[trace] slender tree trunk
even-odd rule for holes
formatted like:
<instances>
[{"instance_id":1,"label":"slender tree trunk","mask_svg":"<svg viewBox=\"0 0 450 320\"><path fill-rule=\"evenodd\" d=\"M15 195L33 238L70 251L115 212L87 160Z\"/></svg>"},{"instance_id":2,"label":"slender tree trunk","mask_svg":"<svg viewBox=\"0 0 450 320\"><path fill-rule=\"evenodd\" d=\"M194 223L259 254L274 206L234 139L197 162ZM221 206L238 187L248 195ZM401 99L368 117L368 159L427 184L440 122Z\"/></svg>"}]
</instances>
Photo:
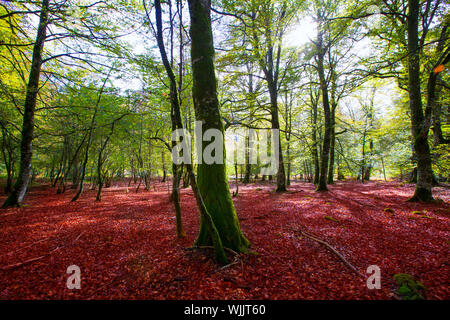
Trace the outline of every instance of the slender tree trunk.
<instances>
[{"instance_id":1,"label":"slender tree trunk","mask_svg":"<svg viewBox=\"0 0 450 320\"><path fill-rule=\"evenodd\" d=\"M243 179L243 183L247 185L250 181L251 172L250 153L250 139L248 135L246 135L245 140L245 174Z\"/></svg>"},{"instance_id":2,"label":"slender tree trunk","mask_svg":"<svg viewBox=\"0 0 450 320\"><path fill-rule=\"evenodd\" d=\"M323 140L321 161L320 164L320 174L318 184L316 191L328 191L327 182L328 164L330 148L331 125L330 104L329 105L328 87L326 82L324 66L324 50L322 46L322 34L320 31L319 33L317 61L318 65L318 70L322 95L322 99L323 103L325 131Z\"/></svg>"},{"instance_id":3,"label":"slender tree trunk","mask_svg":"<svg viewBox=\"0 0 450 320\"><path fill-rule=\"evenodd\" d=\"M32 170L32 145L34 129L34 117L37 98L39 87L39 81L43 58L42 56L47 32L47 28L49 21L49 0L43 0L42 2L39 23L36 40L33 49L32 63L27 86L25 103L24 108L23 123L21 135L20 166L18 177L13 190L3 204L3 208L21 205L25 196L30 179L30 175Z\"/></svg>"},{"instance_id":4,"label":"slender tree trunk","mask_svg":"<svg viewBox=\"0 0 450 320\"><path fill-rule=\"evenodd\" d=\"M84 158L82 165L78 191L72 199L71 202L77 201L84 189L84 182L89 155L89 150L91 145L93 132L96 121L96 117L98 112L99 106L102 96L104 90L108 79L112 70L111 69L104 81L97 100L91 122L88 134L86 148Z\"/></svg>"},{"instance_id":5,"label":"slender tree trunk","mask_svg":"<svg viewBox=\"0 0 450 320\"><path fill-rule=\"evenodd\" d=\"M12 182L13 177L14 159L13 148L11 145L11 139L8 139L8 134L6 129L2 124L2 153L7 173L7 179L4 191L5 194L9 194L12 190Z\"/></svg>"},{"instance_id":6,"label":"slender tree trunk","mask_svg":"<svg viewBox=\"0 0 450 320\"><path fill-rule=\"evenodd\" d=\"M367 162L364 174L364 179L367 181L369 181L371 177L372 169L373 164L372 163L371 159L373 156L373 141L371 138L369 141L369 159Z\"/></svg>"},{"instance_id":7,"label":"slender tree trunk","mask_svg":"<svg viewBox=\"0 0 450 320\"><path fill-rule=\"evenodd\" d=\"M287 146L287 157L288 161L287 168L287 175L286 182L289 187L291 184L291 169L290 152L290 142L288 139Z\"/></svg>"},{"instance_id":8,"label":"slender tree trunk","mask_svg":"<svg viewBox=\"0 0 450 320\"><path fill-rule=\"evenodd\" d=\"M317 124L318 114L317 105L317 101L313 102L313 106L312 125L312 153L314 165L314 177L313 182L316 186L319 182L320 173L319 158L318 151L317 144L318 146L317 133Z\"/></svg>"},{"instance_id":9,"label":"slender tree trunk","mask_svg":"<svg viewBox=\"0 0 450 320\"><path fill-rule=\"evenodd\" d=\"M180 110L180 103L175 75L174 75L171 63L169 61L164 44L163 36L161 4L159 0L155 0L155 15L157 27L157 41L161 57L170 81L171 116L172 128L173 131L182 128ZM173 158L172 171L173 175L172 188L172 193L170 197L174 204L176 220L176 229L177 237L180 238L185 237L185 233L183 229L181 209L179 193L179 184L180 177L178 171L178 167L175 163ZM172 148L176 146L176 142L172 142Z\"/></svg>"},{"instance_id":10,"label":"slender tree trunk","mask_svg":"<svg viewBox=\"0 0 450 320\"><path fill-rule=\"evenodd\" d=\"M366 139L367 131L366 133L366 128L365 126L363 134L362 153L362 161L359 174L361 181L361 183L364 183L365 179L366 158L365 146L366 144Z\"/></svg>"},{"instance_id":11,"label":"slender tree trunk","mask_svg":"<svg viewBox=\"0 0 450 320\"><path fill-rule=\"evenodd\" d=\"M432 119L433 125L432 129L433 133L433 141L435 146L449 142L444 138L441 125L442 103L441 99L442 95L442 86L438 85L439 76L439 72L432 70L429 76L427 91L428 98L427 101L429 109L431 109L432 113ZM444 65L449 62L450 58L450 54L448 54L448 50L442 55L444 49L444 45L447 34L449 24L447 23L442 29L440 38L438 44L436 48L436 53L442 57L439 60L435 65L433 69L434 69L440 65Z\"/></svg>"},{"instance_id":12,"label":"slender tree trunk","mask_svg":"<svg viewBox=\"0 0 450 320\"><path fill-rule=\"evenodd\" d=\"M384 160L382 156L381 159L383 172L384 180L387 181L385 169Z\"/></svg>"},{"instance_id":13,"label":"slender tree trunk","mask_svg":"<svg viewBox=\"0 0 450 320\"><path fill-rule=\"evenodd\" d=\"M334 102L332 105L331 112L331 125L330 146L330 156L329 163L328 180L328 184L333 184L334 182L334 172L335 152L336 127L335 129L336 122L335 115L337 106Z\"/></svg>"},{"instance_id":14,"label":"slender tree trunk","mask_svg":"<svg viewBox=\"0 0 450 320\"><path fill-rule=\"evenodd\" d=\"M282 192L286 191L286 179L284 163L282 148L281 141L281 136L279 133L278 138L278 160L277 181L277 185L276 192ZM275 82L274 84L269 84L269 89L271 104L271 114L272 118L271 121L272 125L272 129L276 130L280 129L279 117L278 102L278 96Z\"/></svg>"},{"instance_id":15,"label":"slender tree trunk","mask_svg":"<svg viewBox=\"0 0 450 320\"><path fill-rule=\"evenodd\" d=\"M161 155L162 159L162 163L163 177L161 181L162 183L166 182L166 178L167 176L166 168L165 157L164 150L163 148Z\"/></svg>"}]
</instances>

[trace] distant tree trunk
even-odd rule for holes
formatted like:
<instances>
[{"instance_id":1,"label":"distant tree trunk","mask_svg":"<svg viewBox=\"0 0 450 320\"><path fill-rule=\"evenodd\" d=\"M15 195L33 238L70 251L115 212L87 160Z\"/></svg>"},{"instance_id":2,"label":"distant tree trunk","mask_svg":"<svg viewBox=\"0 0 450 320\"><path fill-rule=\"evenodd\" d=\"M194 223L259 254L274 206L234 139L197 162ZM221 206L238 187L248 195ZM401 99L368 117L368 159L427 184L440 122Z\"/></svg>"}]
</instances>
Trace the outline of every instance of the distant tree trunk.
<instances>
[{"instance_id":1,"label":"distant tree trunk","mask_svg":"<svg viewBox=\"0 0 450 320\"><path fill-rule=\"evenodd\" d=\"M330 147L331 129L331 120L329 99L328 92L328 88L325 75L324 64L324 59L325 51L323 47L323 38L322 31L319 31L318 43L317 48L318 51L317 56L317 64L320 82L322 93L322 100L323 104L324 116L325 131L323 140L321 160L320 163L320 174L318 183L316 191L327 191L327 178Z\"/></svg>"},{"instance_id":2,"label":"distant tree trunk","mask_svg":"<svg viewBox=\"0 0 450 320\"><path fill-rule=\"evenodd\" d=\"M444 138L441 125L442 104L439 98L441 95L441 91L443 90L439 86L437 90L436 88L436 102L434 103L433 118L433 125L432 129L433 133L433 142L435 146L446 143L446 141Z\"/></svg>"},{"instance_id":3,"label":"distant tree trunk","mask_svg":"<svg viewBox=\"0 0 450 320\"><path fill-rule=\"evenodd\" d=\"M281 51L282 32L278 30L276 32L276 42L269 41L267 53L263 57L259 57L259 63L264 74L268 89L270 101L270 110L272 129L280 131L279 111L278 106L279 78ZM277 185L276 192L282 192L286 191L286 178L281 142L281 135L278 135L278 154ZM256 32L253 29L253 35L255 42L259 42ZM285 16L285 9L281 7L281 16ZM255 15L253 15L251 19L255 20Z\"/></svg>"},{"instance_id":4,"label":"distant tree trunk","mask_svg":"<svg viewBox=\"0 0 450 320\"><path fill-rule=\"evenodd\" d=\"M383 172L384 180L387 181L385 169L384 160L382 156L381 159Z\"/></svg>"},{"instance_id":5,"label":"distant tree trunk","mask_svg":"<svg viewBox=\"0 0 450 320\"><path fill-rule=\"evenodd\" d=\"M448 51L443 53L445 40L447 35L448 23L443 26L438 44L436 48L436 53L441 56L431 72L430 72L427 89L427 93L428 97L427 101L428 105L432 112L432 119L433 125L432 129L433 133L433 142L435 146L449 142L444 138L441 125L442 104L441 100L442 94L442 86L438 85L439 76L439 72L435 72L435 68L442 64L443 65L449 62L450 58Z\"/></svg>"},{"instance_id":6,"label":"distant tree trunk","mask_svg":"<svg viewBox=\"0 0 450 320\"><path fill-rule=\"evenodd\" d=\"M165 158L164 149L163 149L161 154L162 160L162 164L163 176L161 181L162 183L166 182L166 178L167 174L166 169Z\"/></svg>"},{"instance_id":7,"label":"distant tree trunk","mask_svg":"<svg viewBox=\"0 0 450 320\"><path fill-rule=\"evenodd\" d=\"M34 116L39 88L39 82L41 69L43 61L42 55L47 32L47 28L49 21L49 0L43 0L42 3L36 39L33 49L32 62L26 91L26 95L24 107L23 122L22 130L21 134L20 165L19 173L13 190L3 204L2 208L6 208L21 205L25 196L30 179L30 175L32 170L32 145L34 129Z\"/></svg>"},{"instance_id":8,"label":"distant tree trunk","mask_svg":"<svg viewBox=\"0 0 450 320\"><path fill-rule=\"evenodd\" d=\"M286 179L282 148L281 141L281 135L278 135L278 162L277 181L277 185L276 192L282 192L286 191ZM269 90L271 98L271 107L272 125L272 129L279 130L280 128L279 120L277 95L277 91L276 87L270 87Z\"/></svg>"},{"instance_id":9,"label":"distant tree trunk","mask_svg":"<svg viewBox=\"0 0 450 320\"><path fill-rule=\"evenodd\" d=\"M183 183L182 187L184 188L188 188L190 184L190 176L188 171L187 169L184 173L182 169L181 168L180 177L182 174L183 178Z\"/></svg>"},{"instance_id":10,"label":"distant tree trunk","mask_svg":"<svg viewBox=\"0 0 450 320\"><path fill-rule=\"evenodd\" d=\"M102 173L103 163L105 162L104 155L103 157L104 151L105 151L109 141L114 132L115 122L117 120L113 121L111 127L110 132L101 146L99 151L97 163L97 174L98 186L98 190L96 198L96 201L101 201L101 195L102 189L106 181L106 187L108 188L110 184L110 181L108 181L107 173L105 173L103 177Z\"/></svg>"},{"instance_id":11,"label":"distant tree trunk","mask_svg":"<svg viewBox=\"0 0 450 320\"><path fill-rule=\"evenodd\" d=\"M292 131L292 94L290 95L289 96L288 91L286 91L285 94L285 136L287 143L286 151L287 153L287 174L286 183L288 187L291 183L291 158L290 151L291 143L290 143Z\"/></svg>"},{"instance_id":12,"label":"distant tree trunk","mask_svg":"<svg viewBox=\"0 0 450 320\"><path fill-rule=\"evenodd\" d=\"M96 103L95 108L91 121L90 127L88 133L86 148L84 158L82 165L78 191L72 199L71 202L77 201L84 189L84 180L86 172L86 167L88 162L89 154L89 150L91 145L93 132L96 121L96 117L98 112L99 106L102 96L104 90L108 79L112 70L111 69L104 81L101 89Z\"/></svg>"},{"instance_id":13,"label":"distant tree trunk","mask_svg":"<svg viewBox=\"0 0 450 320\"><path fill-rule=\"evenodd\" d=\"M365 150L366 142L366 137L367 133L366 128L365 126L363 134L362 149L362 157L360 170L358 175L361 180L362 183L364 183L365 177L366 160L366 154Z\"/></svg>"},{"instance_id":14,"label":"distant tree trunk","mask_svg":"<svg viewBox=\"0 0 450 320\"><path fill-rule=\"evenodd\" d=\"M332 104L331 113L331 121L330 148L330 156L329 163L328 180L328 184L333 184L334 182L334 172L335 150L336 128L335 129L336 121L335 117L336 109L337 105L334 103Z\"/></svg>"},{"instance_id":15,"label":"distant tree trunk","mask_svg":"<svg viewBox=\"0 0 450 320\"><path fill-rule=\"evenodd\" d=\"M223 148L223 163L207 164L203 163L198 165L198 195L204 204L206 212L201 215L201 224L199 234L195 244L201 246L214 244L216 248L216 257L221 264L227 260L223 252L220 248L222 245L237 252L245 252L250 244L241 231L228 186L225 165L225 148ZM213 36L211 27L210 8L211 4L210 0L188 0L191 20L190 34L191 38L191 56L193 75L193 95L196 119L203 123L202 134L209 129L217 129L223 134L224 130L219 111L219 105L217 97L217 85L214 64L214 51ZM193 188L197 187L192 179L192 170L188 169L191 173L191 181ZM201 153L208 143L203 141Z\"/></svg>"},{"instance_id":16,"label":"distant tree trunk","mask_svg":"<svg viewBox=\"0 0 450 320\"><path fill-rule=\"evenodd\" d=\"M8 138L8 133L6 129L0 121L0 125L2 126L2 151L3 159L5 164L7 175L7 179L4 191L5 194L9 194L12 190L12 183L14 167L15 162L14 159L14 152L13 147L11 144L11 138Z\"/></svg>"},{"instance_id":17,"label":"distant tree trunk","mask_svg":"<svg viewBox=\"0 0 450 320\"><path fill-rule=\"evenodd\" d=\"M287 157L288 161L287 168L287 175L286 182L289 187L291 184L291 169L290 152L290 141L288 141L287 146Z\"/></svg>"},{"instance_id":18,"label":"distant tree trunk","mask_svg":"<svg viewBox=\"0 0 450 320\"><path fill-rule=\"evenodd\" d=\"M74 163L71 177L72 183L70 188L73 189L77 189L79 185L80 175L80 162L78 154L74 160Z\"/></svg>"},{"instance_id":19,"label":"distant tree trunk","mask_svg":"<svg viewBox=\"0 0 450 320\"><path fill-rule=\"evenodd\" d=\"M245 173L243 181L244 184L248 184L250 181L251 172L250 153L250 140L248 136L248 134L245 138Z\"/></svg>"},{"instance_id":20,"label":"distant tree trunk","mask_svg":"<svg viewBox=\"0 0 450 320\"><path fill-rule=\"evenodd\" d=\"M420 0L408 0L409 11L408 16L408 24L407 28L408 36L408 50L409 54L408 61L409 101L411 117L413 144L414 153L417 159L417 182L415 192L410 201L421 201L428 202L433 200L432 194L433 176L431 161L430 150L428 142L428 133L429 127L427 127L426 120L423 111L422 104L420 70L420 57L418 29L420 10Z\"/></svg>"},{"instance_id":21,"label":"distant tree trunk","mask_svg":"<svg viewBox=\"0 0 450 320\"><path fill-rule=\"evenodd\" d=\"M366 165L364 175L364 180L369 181L371 177L372 169L372 161L369 159L368 163ZM371 158L373 155L373 140L371 139L369 141L369 145L370 150L369 152Z\"/></svg>"},{"instance_id":22,"label":"distant tree trunk","mask_svg":"<svg viewBox=\"0 0 450 320\"><path fill-rule=\"evenodd\" d=\"M250 183L250 181L252 166L250 162L250 152L251 150L249 132L249 134L246 135L245 140L245 173L243 181L244 185ZM252 109L254 105L253 101L254 97L253 71L252 68L254 66L249 63L247 63L248 81L248 92L251 98L251 107ZM251 123L252 119L250 116L249 123Z\"/></svg>"},{"instance_id":23,"label":"distant tree trunk","mask_svg":"<svg viewBox=\"0 0 450 320\"><path fill-rule=\"evenodd\" d=\"M233 197L236 197L238 195L239 189L238 172L238 166L236 162L234 166L235 172L235 179L236 189L233 193Z\"/></svg>"},{"instance_id":24,"label":"distant tree trunk","mask_svg":"<svg viewBox=\"0 0 450 320\"><path fill-rule=\"evenodd\" d=\"M318 101L314 99L313 98L311 93L312 109L312 153L314 165L314 177L313 182L316 186L319 182L320 173L319 158L318 151L317 144L318 146L317 131L317 127L318 111L317 106L318 108Z\"/></svg>"}]
</instances>

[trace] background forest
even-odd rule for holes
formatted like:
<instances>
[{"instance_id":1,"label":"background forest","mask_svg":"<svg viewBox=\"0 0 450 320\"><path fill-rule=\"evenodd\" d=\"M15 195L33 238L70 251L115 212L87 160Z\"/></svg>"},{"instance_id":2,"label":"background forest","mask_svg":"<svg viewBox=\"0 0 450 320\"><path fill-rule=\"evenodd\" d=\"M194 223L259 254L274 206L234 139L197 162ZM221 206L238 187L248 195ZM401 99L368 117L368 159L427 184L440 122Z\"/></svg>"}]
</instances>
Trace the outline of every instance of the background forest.
<instances>
[{"instance_id":1,"label":"background forest","mask_svg":"<svg viewBox=\"0 0 450 320\"><path fill-rule=\"evenodd\" d=\"M385 197L378 210L385 215L394 215L395 193L412 204L400 210L412 210L425 219L438 219L425 210L444 210L450 173L450 63L450 8L445 0L262 0L240 1L223 0L203 1L68 0L16 1L0 0L0 181L4 195L1 199L7 220L11 214L28 210L28 195L33 208L41 191L50 198L42 200L41 206L59 203L57 210L69 210L78 202L80 213L88 205L100 210L109 205L113 194L121 210L139 210L132 205L142 201L140 194L167 200L152 212L173 214L177 238L193 240L193 231L182 226L192 226L194 202L200 213L200 227L195 246L214 249L215 260L223 265L238 264L229 254L249 253L250 244L259 243L249 232L239 207L254 204L261 214L267 210L258 202L297 201L294 194L308 192L305 196L325 206L354 197L350 190L366 195ZM246 140L244 164L228 162L224 165L177 165L172 160L172 131L185 128L194 137L195 120L203 122L205 129L216 128L233 139L243 131L276 129L280 131L277 175L264 175L264 165L250 163L250 147ZM448 288L437 287L433 298L448 298ZM7 260L0 271L23 266ZM327 213L325 221L338 224L341 219ZM359 203L357 213L363 214L372 207ZM271 291L261 298L278 296ZM333 199L342 190L344 198ZM417 202L429 207L414 207ZM50 255L38 255L38 261Z\"/></svg>"},{"instance_id":2,"label":"background forest","mask_svg":"<svg viewBox=\"0 0 450 320\"><path fill-rule=\"evenodd\" d=\"M414 170L417 160L413 155L411 144L411 115L408 90L408 50L406 25L407 1L301 1L293 2L253 1L243 4L227 1L213 2L212 19L215 40L218 87L221 111L226 130L232 132L234 128L280 128L287 183L295 177L318 183L324 148L329 150L327 184L344 179L396 179L415 181ZM171 170L171 154L166 145L171 139L169 85L156 45L156 27L150 2L145 9L141 1L113 1L94 3L87 1L51 1L34 119L32 178L47 178L64 190L67 184L76 189L81 178L95 184L109 184L111 179L133 176L149 188L150 177L165 177ZM1 136L2 161L0 170L6 181L5 192L10 192L19 173L21 136L27 85L32 67L33 53L41 4L31 1L1 1ZM419 18L420 84L424 105L428 102L430 73L436 75L430 125L429 144L435 179L444 183L449 178L448 139L448 70L441 66L449 53L448 9L443 1L421 1ZM184 127L193 130L192 72L189 51L189 22L186 5L181 2L163 4L164 16L163 34L170 62L176 76ZM240 165L237 169L244 182L254 180L261 167ZM275 107L278 113L278 125L272 122ZM234 174L232 165L227 172Z\"/></svg>"}]
</instances>

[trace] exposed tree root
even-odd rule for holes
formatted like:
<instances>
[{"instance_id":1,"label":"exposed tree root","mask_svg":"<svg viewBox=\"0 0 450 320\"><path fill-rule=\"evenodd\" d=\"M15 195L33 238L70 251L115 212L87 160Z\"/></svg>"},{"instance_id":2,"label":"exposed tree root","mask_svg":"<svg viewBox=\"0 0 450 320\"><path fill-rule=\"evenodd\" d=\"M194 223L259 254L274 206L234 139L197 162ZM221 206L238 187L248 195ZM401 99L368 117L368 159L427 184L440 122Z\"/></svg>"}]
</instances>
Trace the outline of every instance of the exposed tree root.
<instances>
[{"instance_id":1,"label":"exposed tree root","mask_svg":"<svg viewBox=\"0 0 450 320\"><path fill-rule=\"evenodd\" d=\"M234 256L234 260L230 263L222 266L220 268L213 272L213 273L218 272L225 269L230 267L239 263L241 263L241 268L242 266L242 261L240 258L240 254L230 248L224 247L224 250L230 253ZM186 248L184 249L187 250L187 251L201 249L210 249L214 250L214 247L212 246L192 246L194 247Z\"/></svg>"}]
</instances>

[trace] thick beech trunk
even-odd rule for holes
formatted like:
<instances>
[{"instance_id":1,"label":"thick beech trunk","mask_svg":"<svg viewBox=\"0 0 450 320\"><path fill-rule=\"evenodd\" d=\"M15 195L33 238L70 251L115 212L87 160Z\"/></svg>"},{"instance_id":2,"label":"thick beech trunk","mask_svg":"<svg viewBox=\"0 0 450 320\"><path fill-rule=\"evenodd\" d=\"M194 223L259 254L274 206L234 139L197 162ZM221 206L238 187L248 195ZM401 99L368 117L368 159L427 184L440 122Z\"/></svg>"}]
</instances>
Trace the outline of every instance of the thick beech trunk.
<instances>
[{"instance_id":1,"label":"thick beech trunk","mask_svg":"<svg viewBox=\"0 0 450 320\"><path fill-rule=\"evenodd\" d=\"M428 142L428 135L429 127L425 124L426 120L423 112L421 92L420 65L420 58L418 29L420 10L420 4L419 0L408 0L409 7L408 22L407 31L408 29L408 49L409 53L408 70L409 75L408 79L409 83L409 101L411 116L413 147L414 152L417 162L417 181L414 195L409 201L422 201L427 202L433 200L432 194L433 176L430 152L430 148Z\"/></svg>"},{"instance_id":2,"label":"thick beech trunk","mask_svg":"<svg viewBox=\"0 0 450 320\"><path fill-rule=\"evenodd\" d=\"M219 240L223 246L238 252L245 252L250 244L241 231L230 193L225 170L225 147L224 149L222 163L207 164L203 163L198 165L198 196L203 203L207 212L201 215L201 223L200 232L196 241L197 245L202 246L216 244ZM204 132L209 129L217 129L223 134L224 130L220 115L217 94L217 85L214 64L214 48L210 14L210 8L211 2L207 0L188 0L191 20L190 34L192 43L191 50L191 57L193 73L193 95L196 119L203 123L202 130ZM209 142L203 142L201 153L207 145ZM216 235L215 228L220 239L213 239ZM192 170L187 166L192 179ZM194 189L195 182L191 181ZM216 256L221 253L216 251ZM225 257L219 257L222 261Z\"/></svg>"}]
</instances>

